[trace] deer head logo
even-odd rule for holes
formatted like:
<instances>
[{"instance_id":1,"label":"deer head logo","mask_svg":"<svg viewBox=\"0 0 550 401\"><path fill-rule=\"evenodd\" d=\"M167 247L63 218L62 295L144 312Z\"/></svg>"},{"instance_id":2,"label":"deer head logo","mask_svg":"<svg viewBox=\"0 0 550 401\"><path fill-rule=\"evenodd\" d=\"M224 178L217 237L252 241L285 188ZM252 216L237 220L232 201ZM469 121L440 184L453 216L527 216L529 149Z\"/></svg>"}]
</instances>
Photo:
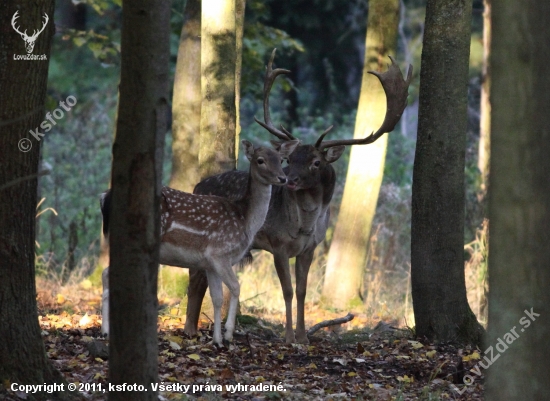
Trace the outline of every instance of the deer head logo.
<instances>
[{"instance_id":1,"label":"deer head logo","mask_svg":"<svg viewBox=\"0 0 550 401\"><path fill-rule=\"evenodd\" d=\"M16 32L20 34L25 43L26 50L28 54L32 53L34 48L35 42L40 33L44 30L49 20L49 19L46 13L44 13L44 20L42 28L38 31L35 30L31 36L26 35L26 30L22 33L16 25L16 19L19 18L18 11L16 11L12 19L11 23L13 28Z\"/></svg>"}]
</instances>

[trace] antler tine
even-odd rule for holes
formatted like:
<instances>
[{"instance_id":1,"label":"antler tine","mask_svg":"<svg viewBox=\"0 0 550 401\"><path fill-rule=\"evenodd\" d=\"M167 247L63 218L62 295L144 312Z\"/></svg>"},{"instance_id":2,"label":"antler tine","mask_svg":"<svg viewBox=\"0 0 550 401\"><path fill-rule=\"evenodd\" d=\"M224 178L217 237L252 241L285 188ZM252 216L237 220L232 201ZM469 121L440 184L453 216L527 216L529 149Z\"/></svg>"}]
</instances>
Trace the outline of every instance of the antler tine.
<instances>
[{"instance_id":1,"label":"antler tine","mask_svg":"<svg viewBox=\"0 0 550 401\"><path fill-rule=\"evenodd\" d=\"M356 145L369 144L374 142L384 134L392 131L399 120L407 104L408 88L412 79L412 65L409 65L407 78L403 79L402 73L394 59L390 55L391 64L386 72L380 73L371 70L367 72L376 76L380 81L386 94L387 108L385 117L383 123L377 131L362 139L333 140L322 143L318 141L319 145L317 147L321 149L342 145Z\"/></svg>"},{"instance_id":2,"label":"antler tine","mask_svg":"<svg viewBox=\"0 0 550 401\"><path fill-rule=\"evenodd\" d=\"M19 19L19 14L18 16L19 11L16 11L13 16L12 19L11 24L12 22L12 27L13 27L15 31L21 35L26 35L26 31L25 29L25 33L20 32L18 27L16 27L16 21L18 17Z\"/></svg>"},{"instance_id":3,"label":"antler tine","mask_svg":"<svg viewBox=\"0 0 550 401\"><path fill-rule=\"evenodd\" d=\"M278 68L273 71L272 67L276 51L276 49L274 49L267 67L264 83L264 87L263 94L264 98L263 102L264 114L264 122L260 121L255 116L254 120L271 133L280 139L286 141L295 139L287 130L282 127L282 131L276 128L272 123L269 108L269 95L273 84L278 75L285 74L290 74L289 70Z\"/></svg>"},{"instance_id":4,"label":"antler tine","mask_svg":"<svg viewBox=\"0 0 550 401\"><path fill-rule=\"evenodd\" d=\"M315 148L319 148L320 147L322 142L324 138L333 127L333 125L331 125L323 132L316 142L314 146Z\"/></svg>"}]
</instances>

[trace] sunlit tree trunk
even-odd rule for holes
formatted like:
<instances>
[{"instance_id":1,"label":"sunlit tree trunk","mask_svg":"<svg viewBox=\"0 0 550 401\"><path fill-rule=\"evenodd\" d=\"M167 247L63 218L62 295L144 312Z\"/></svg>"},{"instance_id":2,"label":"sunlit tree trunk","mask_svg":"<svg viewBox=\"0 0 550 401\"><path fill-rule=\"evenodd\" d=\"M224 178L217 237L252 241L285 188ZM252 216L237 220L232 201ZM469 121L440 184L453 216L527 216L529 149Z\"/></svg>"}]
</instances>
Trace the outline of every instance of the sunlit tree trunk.
<instances>
[{"instance_id":1,"label":"sunlit tree trunk","mask_svg":"<svg viewBox=\"0 0 550 401\"><path fill-rule=\"evenodd\" d=\"M235 29L235 0L202 0L201 30L201 85L202 97L200 131L199 166L201 179L220 173L234 169L236 165L235 144L236 122L235 91L236 40Z\"/></svg>"},{"instance_id":2,"label":"sunlit tree trunk","mask_svg":"<svg viewBox=\"0 0 550 401\"><path fill-rule=\"evenodd\" d=\"M421 62L419 102L419 122L413 174L411 242L411 271L412 293L417 335L433 341L454 341L479 344L483 332L468 304L466 293L464 269L464 176L467 118L467 96L472 0L428 0Z\"/></svg>"},{"instance_id":3,"label":"sunlit tree trunk","mask_svg":"<svg viewBox=\"0 0 550 401\"><path fill-rule=\"evenodd\" d=\"M337 308L345 308L352 302L359 299L359 293L366 261L371 227L383 175L388 136L384 135L373 144L366 146L356 146L352 147L350 160L342 202L329 253L323 291L324 299ZM368 135L380 126L384 118L386 106L385 94L377 78L371 74L367 74L367 70L384 71L389 60L388 55L395 56L399 17L399 0L370 0L366 40L366 50L362 85L357 114L354 137L361 138Z\"/></svg>"},{"instance_id":4,"label":"sunlit tree trunk","mask_svg":"<svg viewBox=\"0 0 550 401\"><path fill-rule=\"evenodd\" d=\"M550 152L550 79L547 71L550 59L550 8L548 4L532 0L521 1L502 0L493 2L492 16L493 36L491 54L492 76L491 102L492 106L492 125L490 195L489 204L491 229L489 243L489 317L488 336L482 351L493 347L493 358L496 362L483 372L486 376L486 399L490 401L511 400L550 400L550 349L548 342L550 335ZM492 356L486 353L487 360Z\"/></svg>"},{"instance_id":5,"label":"sunlit tree trunk","mask_svg":"<svg viewBox=\"0 0 550 401\"><path fill-rule=\"evenodd\" d=\"M235 96L236 118L235 152L235 159L238 160L238 155L240 142L239 139L241 130L240 121L240 109L241 87L242 61L242 45L244 29L244 23L246 0L235 0L236 49L235 78Z\"/></svg>"},{"instance_id":6,"label":"sunlit tree trunk","mask_svg":"<svg viewBox=\"0 0 550 401\"><path fill-rule=\"evenodd\" d=\"M232 0L220 2L219 0L203 0L202 15L201 74L202 96L200 149L199 154L199 166L201 179L236 168L238 150L240 87L240 82L242 59L242 41L245 0ZM197 294L188 298L198 303L188 304L185 331L191 335L195 334L200 312L200 305L205 294L207 286L206 274L202 271L190 270L190 278L188 294ZM226 316L229 303L230 293L224 285L224 300L221 313Z\"/></svg>"},{"instance_id":7,"label":"sunlit tree trunk","mask_svg":"<svg viewBox=\"0 0 550 401\"><path fill-rule=\"evenodd\" d=\"M174 83L172 110L172 135L173 139L172 146L172 171L169 186L186 192L192 192L194 187L200 180L198 165L199 155L200 126L201 114L201 0L187 0L184 15L184 22L180 38Z\"/></svg>"},{"instance_id":8,"label":"sunlit tree trunk","mask_svg":"<svg viewBox=\"0 0 550 401\"><path fill-rule=\"evenodd\" d=\"M149 385L158 381L157 300L157 286L160 228L160 198L162 171L162 152L167 123L170 21L170 1L129 0L124 2L121 46L122 50L120 92L116 138L113 146L112 205L110 216L110 264L109 273L110 295L110 340L109 373L110 384L118 385L124 383L142 385L148 388L148 392L109 392L109 400L157 400L157 395Z\"/></svg>"},{"instance_id":9,"label":"sunlit tree trunk","mask_svg":"<svg viewBox=\"0 0 550 401\"><path fill-rule=\"evenodd\" d=\"M490 155L491 115L490 90L491 76L490 59L491 37L491 0L484 0L483 29L483 46L484 50L480 108L480 136L478 156L478 167L481 173L482 183L482 190L486 192L489 173L490 159Z\"/></svg>"},{"instance_id":10,"label":"sunlit tree trunk","mask_svg":"<svg viewBox=\"0 0 550 401\"><path fill-rule=\"evenodd\" d=\"M64 383L62 375L52 367L46 355L38 321L36 302L35 267L35 235L39 158L41 141L29 134L29 130L45 132L38 128L44 119L44 113L51 40L55 31L53 22L54 0L40 0L32 3L8 0L0 2L0 25L7 28L0 37L0 105L0 307L0 384L15 383L30 385ZM47 55L48 60L22 61L13 59L14 54L19 55L26 54L23 40L9 25L16 10L19 16L17 20L22 31L39 29L44 21L44 13L49 17L49 21L41 35L36 40L33 55ZM62 400L71 398L71 393L57 390L53 395L43 392L32 395L33 399L43 400L50 399ZM0 399L4 399L6 392L0 387Z\"/></svg>"}]
</instances>

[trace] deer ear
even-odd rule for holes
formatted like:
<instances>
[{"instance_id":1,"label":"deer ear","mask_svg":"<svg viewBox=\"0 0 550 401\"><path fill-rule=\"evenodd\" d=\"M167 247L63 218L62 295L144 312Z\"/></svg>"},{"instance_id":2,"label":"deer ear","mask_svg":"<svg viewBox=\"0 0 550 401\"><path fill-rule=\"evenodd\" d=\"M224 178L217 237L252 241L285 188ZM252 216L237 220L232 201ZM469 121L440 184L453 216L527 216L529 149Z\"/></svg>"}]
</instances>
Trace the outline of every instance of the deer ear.
<instances>
[{"instance_id":1,"label":"deer ear","mask_svg":"<svg viewBox=\"0 0 550 401\"><path fill-rule=\"evenodd\" d=\"M254 148L251 142L250 142L246 140L242 140L241 142L243 146L245 153L245 155L250 162L254 153Z\"/></svg>"},{"instance_id":2,"label":"deer ear","mask_svg":"<svg viewBox=\"0 0 550 401\"><path fill-rule=\"evenodd\" d=\"M293 152L300 142L299 140L294 140L290 141L285 141L281 143L278 149L281 156L281 157L286 158Z\"/></svg>"},{"instance_id":3,"label":"deer ear","mask_svg":"<svg viewBox=\"0 0 550 401\"><path fill-rule=\"evenodd\" d=\"M340 158L343 153L345 149L345 145L339 145L341 146L337 146L329 148L327 150L324 154L325 158L328 163L332 163Z\"/></svg>"}]
</instances>

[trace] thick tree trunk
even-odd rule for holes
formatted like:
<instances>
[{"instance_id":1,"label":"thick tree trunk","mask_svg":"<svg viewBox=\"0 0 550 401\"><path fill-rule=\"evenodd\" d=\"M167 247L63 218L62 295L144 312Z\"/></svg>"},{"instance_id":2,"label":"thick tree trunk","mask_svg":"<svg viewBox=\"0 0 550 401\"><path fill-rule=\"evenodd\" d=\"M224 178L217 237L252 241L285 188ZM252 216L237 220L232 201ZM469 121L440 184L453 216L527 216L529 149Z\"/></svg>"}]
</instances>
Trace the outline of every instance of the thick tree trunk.
<instances>
[{"instance_id":1,"label":"thick tree trunk","mask_svg":"<svg viewBox=\"0 0 550 401\"><path fill-rule=\"evenodd\" d=\"M170 182L170 187L187 192L192 192L194 187L200 180L198 165L200 130L201 106L201 0L187 0L184 15L184 23L181 34L174 83L172 111L173 118L172 125L172 170Z\"/></svg>"},{"instance_id":2,"label":"thick tree trunk","mask_svg":"<svg viewBox=\"0 0 550 401\"><path fill-rule=\"evenodd\" d=\"M201 82L202 96L200 133L199 166L201 179L236 168L235 147L236 118L235 105L235 73L236 51L235 18L235 0L216 2L208 0L202 0L201 30Z\"/></svg>"},{"instance_id":3,"label":"thick tree trunk","mask_svg":"<svg viewBox=\"0 0 550 401\"><path fill-rule=\"evenodd\" d=\"M110 267L109 272L110 294L110 357L109 362L110 382L116 385L126 383L146 386L148 392L113 392L108 395L110 400L157 400L157 395L149 386L158 380L157 307L157 285L160 229L160 200L162 165L162 154L166 125L169 68L170 0L160 0L153 3L146 0L130 0L123 3L123 17L120 95L116 139L113 147L112 208L110 216Z\"/></svg>"},{"instance_id":4,"label":"thick tree trunk","mask_svg":"<svg viewBox=\"0 0 550 401\"><path fill-rule=\"evenodd\" d=\"M53 0L36 1L31 4L9 0L0 3L0 26L5 28L0 38L0 278L0 398L4 398L7 389L3 386L15 383L30 385L64 383L63 377L50 365L45 352L37 317L35 277L35 234L39 156L41 142L28 133L31 129L35 131L43 121L51 40L55 31L53 19L54 5ZM22 32L41 29L45 13L49 18L49 22L36 40L32 55L46 55L47 60L14 60L14 55L27 55L23 39L11 27L10 22L15 12L18 12L17 24ZM44 400L53 398L61 400L72 398L65 385L64 390L49 394L45 392L29 395L28 399Z\"/></svg>"},{"instance_id":5,"label":"thick tree trunk","mask_svg":"<svg viewBox=\"0 0 550 401\"><path fill-rule=\"evenodd\" d=\"M478 167L481 173L482 183L482 190L486 192L489 174L490 160L491 111L490 94L491 71L490 64L491 34L491 0L484 0L483 29L483 46L484 50L480 109L480 137L478 155Z\"/></svg>"},{"instance_id":6,"label":"thick tree trunk","mask_svg":"<svg viewBox=\"0 0 550 401\"><path fill-rule=\"evenodd\" d=\"M468 304L465 285L464 266L464 172L467 120L467 92L472 0L428 0L421 64L420 88L419 123L413 174L412 200L411 255L412 293L417 335L433 341L455 341L479 344L483 332Z\"/></svg>"},{"instance_id":7,"label":"thick tree trunk","mask_svg":"<svg viewBox=\"0 0 550 401\"><path fill-rule=\"evenodd\" d=\"M495 363L486 372L487 400L550 400L550 348L547 343L550 336L550 151L550 114L547 109L550 104L550 80L547 69L550 62L550 4L529 0L520 2L505 0L493 3L492 82L491 96L492 110L492 124L490 194L490 222L491 226L489 262L489 323L487 340L483 349L493 348Z\"/></svg>"},{"instance_id":8,"label":"thick tree trunk","mask_svg":"<svg viewBox=\"0 0 550 401\"><path fill-rule=\"evenodd\" d=\"M385 135L373 144L366 146L356 146L352 147L343 198L328 257L323 293L323 298L332 305L338 308L345 308L352 302L359 299L359 293L366 262L370 232L383 175L388 137ZM354 138L363 138L377 129L383 121L386 107L386 97L378 78L366 72L370 70L384 71L389 60L388 55L395 56L399 17L399 0L370 0L366 40L366 50L362 85L356 121Z\"/></svg>"}]
</instances>

